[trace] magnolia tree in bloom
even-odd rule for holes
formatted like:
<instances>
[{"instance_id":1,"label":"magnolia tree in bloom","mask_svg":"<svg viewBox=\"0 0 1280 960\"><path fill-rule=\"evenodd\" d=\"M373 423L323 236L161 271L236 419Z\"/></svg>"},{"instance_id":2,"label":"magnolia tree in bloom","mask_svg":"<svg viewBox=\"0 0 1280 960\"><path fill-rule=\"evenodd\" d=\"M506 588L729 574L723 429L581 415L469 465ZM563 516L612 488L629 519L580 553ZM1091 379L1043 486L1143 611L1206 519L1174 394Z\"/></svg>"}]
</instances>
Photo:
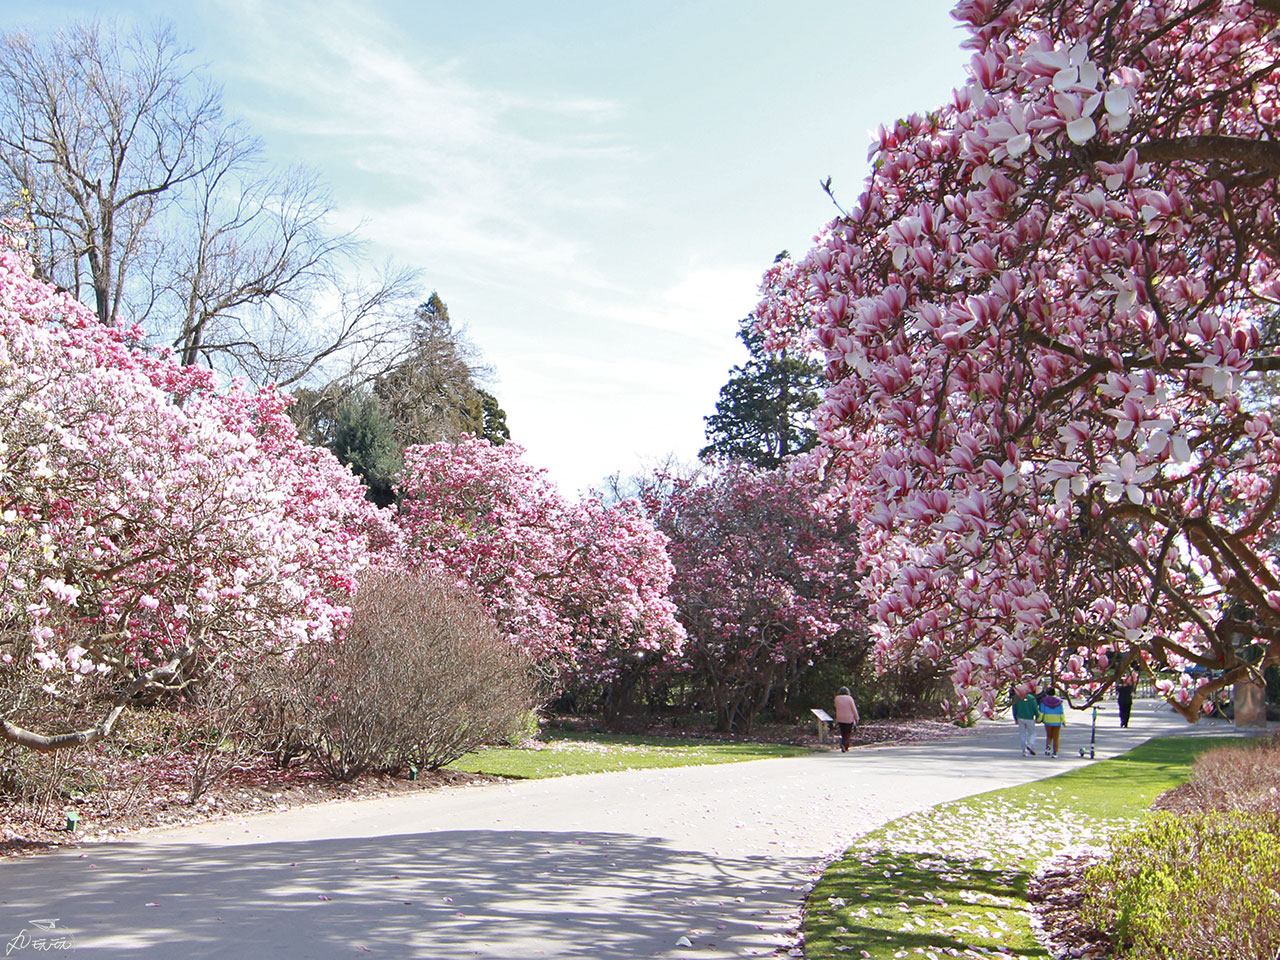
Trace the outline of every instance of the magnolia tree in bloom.
<instances>
[{"instance_id":1,"label":"magnolia tree in bloom","mask_svg":"<svg viewBox=\"0 0 1280 960\"><path fill-rule=\"evenodd\" d=\"M502 629L558 682L583 681L617 687L643 665L655 664L679 649L684 636L665 591L673 573L665 549L665 539L632 503L607 507L594 497L574 506L565 501L540 470L524 462L521 447L508 443L497 447L480 438L465 436L457 445L444 442L407 448L398 490L406 555L411 566L452 576L466 589L475 591Z\"/></svg>"},{"instance_id":2,"label":"magnolia tree in bloom","mask_svg":"<svg viewBox=\"0 0 1280 960\"><path fill-rule=\"evenodd\" d=\"M1095 695L1123 669L1200 666L1205 679L1162 688L1190 720L1214 691L1280 661L1280 438L1248 382L1280 366L1280 296L1277 176L1280 172L1280 4L1273 2L964 0L953 13L968 29L969 77L948 105L880 129L867 189L800 263L771 278L760 317L779 337L810 328L825 348L831 385L820 415L823 439L839 456L863 532L865 580L880 658L886 666L921 658L951 660L961 708L993 706L996 690L1047 674Z\"/></svg>"},{"instance_id":3,"label":"magnolia tree in bloom","mask_svg":"<svg viewBox=\"0 0 1280 960\"><path fill-rule=\"evenodd\" d=\"M224 667L331 635L371 551L394 552L396 534L364 500L359 482L328 453L300 444L278 394L237 389L215 395L209 373L140 350L141 330L102 326L82 304L31 276L29 261L14 242L0 252L0 577L0 668L4 697L0 737L41 751L91 742L105 736L129 701L161 689L179 689L212 663ZM36 704L104 703L100 716L85 729L47 735L28 728L26 716L41 717Z\"/></svg>"},{"instance_id":4,"label":"magnolia tree in bloom","mask_svg":"<svg viewBox=\"0 0 1280 960\"><path fill-rule=\"evenodd\" d=\"M793 458L777 469L765 470L743 462L728 462L692 478L664 477L648 491L645 504L671 542L669 550L676 573L670 590L688 635L683 657L693 677L707 686L722 729L749 729L754 715L769 703L770 697L798 679L807 667L865 635L854 569L857 562L857 533L846 506L827 497L818 457L812 454Z\"/></svg>"}]
</instances>

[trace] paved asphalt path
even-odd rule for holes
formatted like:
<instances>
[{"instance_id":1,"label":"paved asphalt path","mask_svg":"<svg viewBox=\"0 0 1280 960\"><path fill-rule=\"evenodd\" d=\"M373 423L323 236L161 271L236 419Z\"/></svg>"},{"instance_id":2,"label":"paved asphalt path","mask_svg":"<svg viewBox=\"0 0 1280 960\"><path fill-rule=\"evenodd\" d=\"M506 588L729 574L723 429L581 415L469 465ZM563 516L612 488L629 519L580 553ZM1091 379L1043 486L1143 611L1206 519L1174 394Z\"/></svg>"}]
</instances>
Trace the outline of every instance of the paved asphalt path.
<instances>
[{"instance_id":1,"label":"paved asphalt path","mask_svg":"<svg viewBox=\"0 0 1280 960\"><path fill-rule=\"evenodd\" d=\"M40 937L74 943L62 956L140 960L392 958L451 958L625 960L654 957L705 960L770 955L791 945L804 894L825 863L856 836L904 813L987 790L1042 778L1086 762L1070 755L1088 738L1088 720L1077 715L1066 729L1061 759L1021 758L1012 722L984 724L952 740L723 765L615 773L449 789L411 797L345 802L143 834L131 841L93 844L0 864L0 945L10 957L34 957ZM1116 755L1151 736L1187 730L1186 724L1153 702L1138 702L1130 729L1119 730L1113 706L1099 717L1099 759ZM55 921L52 930L41 930L37 921Z\"/></svg>"}]
</instances>

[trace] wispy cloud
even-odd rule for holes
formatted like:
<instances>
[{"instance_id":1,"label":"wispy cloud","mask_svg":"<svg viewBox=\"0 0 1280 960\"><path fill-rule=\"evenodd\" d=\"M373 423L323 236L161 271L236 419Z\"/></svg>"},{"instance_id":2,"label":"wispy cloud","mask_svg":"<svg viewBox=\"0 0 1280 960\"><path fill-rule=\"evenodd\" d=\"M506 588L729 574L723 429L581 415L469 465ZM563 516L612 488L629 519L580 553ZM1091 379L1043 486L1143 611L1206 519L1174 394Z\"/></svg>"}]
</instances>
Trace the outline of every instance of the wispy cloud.
<instances>
[{"instance_id":1,"label":"wispy cloud","mask_svg":"<svg viewBox=\"0 0 1280 960\"><path fill-rule=\"evenodd\" d=\"M607 286L580 240L554 224L577 218L616 214L629 204L621 185L636 152L619 130L620 104L579 94L557 97L490 87L466 79L462 60L433 61L427 47L351 3L297 10L296 29L281 33L279 5L247 2L235 8L249 42L237 68L249 83L272 94L253 107L252 125L301 144L305 152L356 180L358 196L348 186L341 213L349 220L369 220L380 243L429 261L508 263Z\"/></svg>"}]
</instances>

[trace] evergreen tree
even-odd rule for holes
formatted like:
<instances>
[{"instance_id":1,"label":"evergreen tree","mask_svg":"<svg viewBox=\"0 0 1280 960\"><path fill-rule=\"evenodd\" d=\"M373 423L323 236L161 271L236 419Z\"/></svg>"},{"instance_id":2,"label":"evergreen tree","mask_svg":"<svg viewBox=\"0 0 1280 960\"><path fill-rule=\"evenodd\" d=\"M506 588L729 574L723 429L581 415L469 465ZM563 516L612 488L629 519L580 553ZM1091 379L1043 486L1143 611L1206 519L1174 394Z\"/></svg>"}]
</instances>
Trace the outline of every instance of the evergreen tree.
<instances>
[{"instance_id":1,"label":"evergreen tree","mask_svg":"<svg viewBox=\"0 0 1280 960\"><path fill-rule=\"evenodd\" d=\"M367 489L366 498L380 506L388 506L394 502L393 484L402 466L401 449L395 440L393 424L383 411L376 397L364 391L354 391L337 406L332 447L334 454L360 477Z\"/></svg>"},{"instance_id":2,"label":"evergreen tree","mask_svg":"<svg viewBox=\"0 0 1280 960\"><path fill-rule=\"evenodd\" d=\"M744 461L766 468L776 468L786 457L811 449L818 441L811 414L820 402L823 377L821 365L809 357L766 349L763 335L756 331L753 317L741 320L738 335L750 354L747 363L732 368L728 381L721 390L715 413L705 418L708 444L700 452L700 457L717 456Z\"/></svg>"},{"instance_id":3,"label":"evergreen tree","mask_svg":"<svg viewBox=\"0 0 1280 960\"><path fill-rule=\"evenodd\" d=\"M416 309L410 355L374 380L374 392L394 426L396 439L401 448L445 440L454 441L463 433L485 435L486 414L484 398L476 380L485 371L475 360L476 350L452 325L446 304L434 291L429 300Z\"/></svg>"},{"instance_id":4,"label":"evergreen tree","mask_svg":"<svg viewBox=\"0 0 1280 960\"><path fill-rule=\"evenodd\" d=\"M478 391L481 398L483 415L483 427L480 435L494 445L500 445L510 440L511 436L509 428L506 422L506 414L495 396L481 387Z\"/></svg>"}]
</instances>

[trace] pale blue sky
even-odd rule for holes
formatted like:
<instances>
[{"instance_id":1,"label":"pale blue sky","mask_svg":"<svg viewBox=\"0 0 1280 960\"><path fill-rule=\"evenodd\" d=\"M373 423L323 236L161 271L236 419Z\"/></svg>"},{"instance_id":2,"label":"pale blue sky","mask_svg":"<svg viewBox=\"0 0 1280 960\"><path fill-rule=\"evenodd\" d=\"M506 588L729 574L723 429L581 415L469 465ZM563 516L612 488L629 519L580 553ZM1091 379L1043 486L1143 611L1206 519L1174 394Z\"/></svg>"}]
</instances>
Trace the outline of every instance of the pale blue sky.
<instances>
[{"instance_id":1,"label":"pale blue sky","mask_svg":"<svg viewBox=\"0 0 1280 960\"><path fill-rule=\"evenodd\" d=\"M758 278L782 248L800 254L834 211L818 184L830 175L842 200L853 201L866 174L869 130L905 114L937 107L963 79L960 34L941 0L790 2L391 2L212 0L185 5L147 0L0 0L4 28L40 32L77 18L167 19L224 91L227 112L245 117L278 163L306 162L330 184L342 226L363 222L371 256L422 269L424 298L435 288L498 374L494 385L516 440L570 493L619 470L626 474L669 453L692 460L729 368L746 357L734 336L738 320L756 304Z\"/></svg>"}]
</instances>

